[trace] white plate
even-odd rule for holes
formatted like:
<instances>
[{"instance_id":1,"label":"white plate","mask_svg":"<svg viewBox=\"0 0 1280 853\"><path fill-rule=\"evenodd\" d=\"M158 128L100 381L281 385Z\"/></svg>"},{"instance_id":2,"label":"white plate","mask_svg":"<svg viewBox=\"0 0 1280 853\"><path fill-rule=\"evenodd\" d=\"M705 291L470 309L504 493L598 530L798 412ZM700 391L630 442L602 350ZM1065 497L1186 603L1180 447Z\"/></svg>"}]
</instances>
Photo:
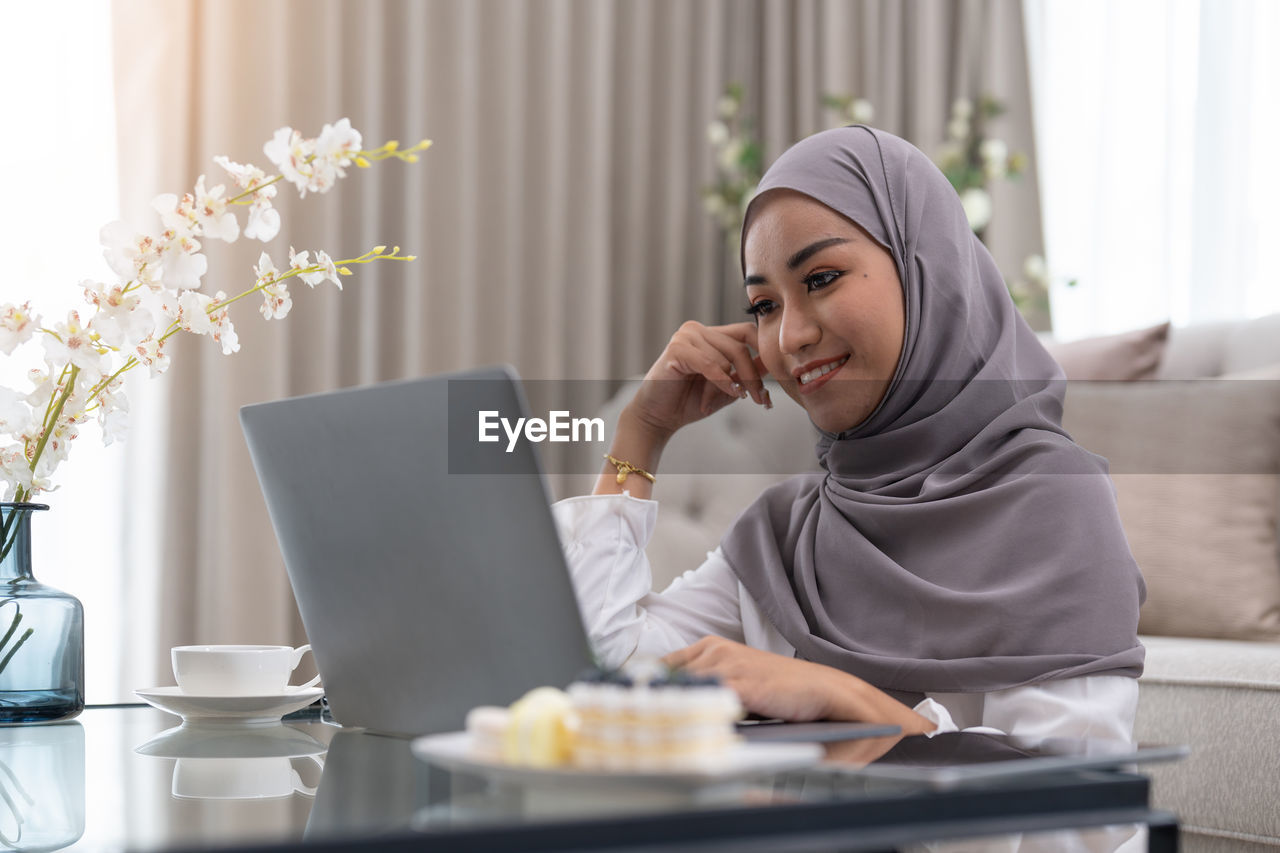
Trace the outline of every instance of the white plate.
<instances>
[{"instance_id":1,"label":"white plate","mask_svg":"<svg viewBox=\"0 0 1280 853\"><path fill-rule=\"evenodd\" d=\"M475 756L471 749L471 736L467 731L417 737L412 744L413 753L427 762L449 769L474 773L495 782L521 785L534 784L581 785L593 787L604 784L697 788L775 772L812 766L819 762L825 753L818 743L737 743L720 763L703 769L626 771L587 770L569 767L545 769L511 765Z\"/></svg>"},{"instance_id":2,"label":"white plate","mask_svg":"<svg viewBox=\"0 0 1280 853\"><path fill-rule=\"evenodd\" d=\"M184 721L195 723L269 724L278 722L283 715L306 707L324 695L324 687L288 688L283 694L258 697L196 696L185 694L176 686L136 690L135 694L152 706L182 717Z\"/></svg>"}]
</instances>

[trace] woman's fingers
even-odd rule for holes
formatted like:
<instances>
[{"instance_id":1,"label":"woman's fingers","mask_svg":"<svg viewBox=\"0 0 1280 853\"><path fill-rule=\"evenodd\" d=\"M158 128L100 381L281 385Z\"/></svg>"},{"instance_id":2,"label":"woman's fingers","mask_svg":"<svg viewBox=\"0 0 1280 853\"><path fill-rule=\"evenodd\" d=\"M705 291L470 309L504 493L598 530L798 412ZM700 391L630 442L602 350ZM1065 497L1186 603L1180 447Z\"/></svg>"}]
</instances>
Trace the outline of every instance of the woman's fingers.
<instances>
[{"instance_id":1,"label":"woman's fingers","mask_svg":"<svg viewBox=\"0 0 1280 853\"><path fill-rule=\"evenodd\" d=\"M729 375L734 366L732 360L706 339L707 328L695 322L684 323L667 348L671 356L670 366L677 372L686 375L699 374L730 397L738 396L734 379Z\"/></svg>"},{"instance_id":2,"label":"woman's fingers","mask_svg":"<svg viewBox=\"0 0 1280 853\"><path fill-rule=\"evenodd\" d=\"M758 353L750 358L758 377L762 378L771 374L758 354L760 349L758 342L758 331L756 325L751 322L747 322L715 327L720 331L747 346L750 350Z\"/></svg>"},{"instance_id":3,"label":"woman's fingers","mask_svg":"<svg viewBox=\"0 0 1280 853\"><path fill-rule=\"evenodd\" d=\"M758 351L758 331L754 322L747 321L714 327L725 334L746 345Z\"/></svg>"},{"instance_id":4,"label":"woman's fingers","mask_svg":"<svg viewBox=\"0 0 1280 853\"><path fill-rule=\"evenodd\" d=\"M767 370L763 370L763 363L751 354L749 347L755 340L754 327L749 324L736 324L732 326L713 327L707 329L707 342L714 347L731 363L737 381L752 398L756 402L763 405L765 401L762 376L767 374ZM747 330L741 329L746 326Z\"/></svg>"},{"instance_id":5,"label":"woman's fingers","mask_svg":"<svg viewBox=\"0 0 1280 853\"><path fill-rule=\"evenodd\" d=\"M769 373L759 356L753 356L750 349L756 342L756 331L753 324L745 323L708 327L690 322L681 327L682 344L693 348L705 356L708 364L713 364L718 369L714 374L704 373L706 377L731 398L748 396L761 405L772 406L761 378ZM713 401L712 397L704 395L702 409L705 413ZM722 405L729 400L718 402Z\"/></svg>"},{"instance_id":6,"label":"woman's fingers","mask_svg":"<svg viewBox=\"0 0 1280 853\"><path fill-rule=\"evenodd\" d=\"M716 400L730 400L736 398L728 398L717 386L710 383L705 383L701 391L699 403L699 412L705 416L709 415L716 409Z\"/></svg>"},{"instance_id":7,"label":"woman's fingers","mask_svg":"<svg viewBox=\"0 0 1280 853\"><path fill-rule=\"evenodd\" d=\"M710 329L714 336L719 336L717 343L733 363L733 378L750 393L751 399L768 409L773 409L773 401L764 385L764 379L769 373L769 369L764 367L764 360L758 355L751 355L751 351L759 352L758 340L754 323L734 323L730 325L719 325Z\"/></svg>"},{"instance_id":8,"label":"woman's fingers","mask_svg":"<svg viewBox=\"0 0 1280 853\"><path fill-rule=\"evenodd\" d=\"M672 669L682 668L687 667L693 656L693 646L688 646L661 657L661 662L666 666Z\"/></svg>"},{"instance_id":9,"label":"woman's fingers","mask_svg":"<svg viewBox=\"0 0 1280 853\"><path fill-rule=\"evenodd\" d=\"M719 643L732 642L718 637L708 636L701 639L693 644L669 653L661 659L662 663L671 668L689 668L705 655Z\"/></svg>"},{"instance_id":10,"label":"woman's fingers","mask_svg":"<svg viewBox=\"0 0 1280 853\"><path fill-rule=\"evenodd\" d=\"M651 368L633 402L636 417L668 436L685 425L709 415L738 399L749 396L759 403L771 408L771 401L760 379L768 373L758 356L753 356L751 350L756 340L756 331L753 323L742 323L711 327L692 321L682 325L672 337L662 355Z\"/></svg>"},{"instance_id":11,"label":"woman's fingers","mask_svg":"<svg viewBox=\"0 0 1280 853\"><path fill-rule=\"evenodd\" d=\"M822 675L816 665L752 648L726 638L709 636L687 647L668 654L663 660L668 666L681 667L694 674L717 676L722 684L736 692L746 710L767 716L798 720L818 719L824 717L830 679ZM843 678L852 678L842 673Z\"/></svg>"}]
</instances>

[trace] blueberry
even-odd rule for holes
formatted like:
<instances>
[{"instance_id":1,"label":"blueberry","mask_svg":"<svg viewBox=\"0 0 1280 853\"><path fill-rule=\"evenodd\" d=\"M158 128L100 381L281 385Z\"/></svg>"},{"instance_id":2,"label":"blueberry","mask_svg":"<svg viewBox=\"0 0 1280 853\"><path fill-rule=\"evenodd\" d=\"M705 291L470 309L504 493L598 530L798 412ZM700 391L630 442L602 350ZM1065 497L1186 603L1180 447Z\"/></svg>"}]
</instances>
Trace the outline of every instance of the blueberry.
<instances>
[{"instance_id":1,"label":"blueberry","mask_svg":"<svg viewBox=\"0 0 1280 853\"><path fill-rule=\"evenodd\" d=\"M719 686L721 683L719 677L712 675L698 675L683 669L668 670L667 675L651 682L651 686L658 687L704 687Z\"/></svg>"},{"instance_id":2,"label":"blueberry","mask_svg":"<svg viewBox=\"0 0 1280 853\"><path fill-rule=\"evenodd\" d=\"M578 682L597 684L611 684L629 688L633 683L632 679L619 670L591 667L578 674L574 680Z\"/></svg>"}]
</instances>

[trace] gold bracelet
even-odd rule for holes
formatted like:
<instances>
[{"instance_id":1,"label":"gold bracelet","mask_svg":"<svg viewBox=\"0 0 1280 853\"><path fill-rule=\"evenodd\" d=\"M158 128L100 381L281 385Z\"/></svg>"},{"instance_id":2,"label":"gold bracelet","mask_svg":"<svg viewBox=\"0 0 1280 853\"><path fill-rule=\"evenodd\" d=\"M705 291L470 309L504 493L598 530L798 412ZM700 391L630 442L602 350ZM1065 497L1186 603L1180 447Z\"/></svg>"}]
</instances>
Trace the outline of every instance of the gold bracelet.
<instances>
[{"instance_id":1,"label":"gold bracelet","mask_svg":"<svg viewBox=\"0 0 1280 853\"><path fill-rule=\"evenodd\" d=\"M651 483L656 483L656 479L654 475L645 470L626 461L618 459L610 454L606 453L603 457L616 467L618 473L616 480L617 484L622 485L629 474L634 473L638 474L645 478Z\"/></svg>"}]
</instances>

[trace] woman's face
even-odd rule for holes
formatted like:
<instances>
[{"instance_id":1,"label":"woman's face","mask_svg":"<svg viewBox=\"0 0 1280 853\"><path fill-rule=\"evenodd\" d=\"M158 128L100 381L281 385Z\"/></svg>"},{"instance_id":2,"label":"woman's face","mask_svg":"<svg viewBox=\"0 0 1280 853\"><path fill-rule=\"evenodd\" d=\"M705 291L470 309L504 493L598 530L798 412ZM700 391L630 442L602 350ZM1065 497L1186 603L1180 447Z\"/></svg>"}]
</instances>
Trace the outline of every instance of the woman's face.
<instances>
[{"instance_id":1,"label":"woman's face","mask_svg":"<svg viewBox=\"0 0 1280 853\"><path fill-rule=\"evenodd\" d=\"M787 393L805 409L816 426L835 434L860 424L882 400L896 367L904 340L905 316L902 287L891 255L858 226L808 196L788 190L772 190L753 203L753 217L745 239L746 297L758 327L758 346L761 360Z\"/></svg>"}]
</instances>

